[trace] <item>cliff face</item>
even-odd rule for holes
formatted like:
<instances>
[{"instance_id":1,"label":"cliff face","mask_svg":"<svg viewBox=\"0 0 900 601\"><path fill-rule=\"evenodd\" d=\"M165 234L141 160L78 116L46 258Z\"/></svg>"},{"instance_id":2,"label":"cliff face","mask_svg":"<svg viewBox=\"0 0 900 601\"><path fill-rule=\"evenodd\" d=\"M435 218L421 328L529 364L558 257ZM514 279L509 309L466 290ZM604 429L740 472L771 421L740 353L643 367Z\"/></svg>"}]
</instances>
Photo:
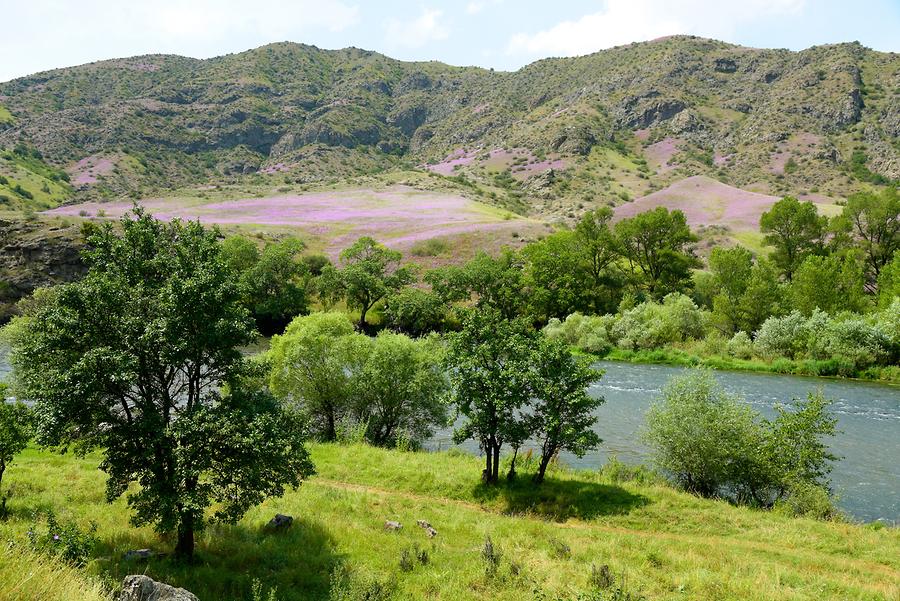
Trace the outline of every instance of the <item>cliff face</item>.
<instances>
[{"instance_id":1,"label":"cliff face","mask_svg":"<svg viewBox=\"0 0 900 601\"><path fill-rule=\"evenodd\" d=\"M16 313L15 302L30 294L37 288L74 280L84 274L86 270L80 255L80 234L77 226L51 222L0 220L0 322L4 322Z\"/></svg>"}]
</instances>

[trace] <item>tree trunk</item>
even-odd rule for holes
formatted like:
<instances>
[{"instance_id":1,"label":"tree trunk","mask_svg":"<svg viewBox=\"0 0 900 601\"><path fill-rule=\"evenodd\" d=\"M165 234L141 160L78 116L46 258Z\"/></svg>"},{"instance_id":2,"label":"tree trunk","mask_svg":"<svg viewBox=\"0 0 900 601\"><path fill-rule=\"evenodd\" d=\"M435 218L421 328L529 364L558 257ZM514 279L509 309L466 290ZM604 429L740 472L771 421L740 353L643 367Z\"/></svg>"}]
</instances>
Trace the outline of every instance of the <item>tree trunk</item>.
<instances>
[{"instance_id":1,"label":"tree trunk","mask_svg":"<svg viewBox=\"0 0 900 601\"><path fill-rule=\"evenodd\" d=\"M499 481L499 475L500 453L500 445L495 443L493 451L494 452L493 465L492 482L495 483Z\"/></svg>"},{"instance_id":2,"label":"tree trunk","mask_svg":"<svg viewBox=\"0 0 900 601\"><path fill-rule=\"evenodd\" d=\"M511 482L515 479L516 475L515 465L519 448L518 446L514 447L514 452L512 457L510 466L509 470L507 474L507 480Z\"/></svg>"},{"instance_id":3,"label":"tree trunk","mask_svg":"<svg viewBox=\"0 0 900 601\"><path fill-rule=\"evenodd\" d=\"M486 466L481 478L484 483L490 483L492 482L491 478L493 473L493 460L492 443L488 442L485 446L485 450Z\"/></svg>"},{"instance_id":4,"label":"tree trunk","mask_svg":"<svg viewBox=\"0 0 900 601\"><path fill-rule=\"evenodd\" d=\"M174 553L177 558L185 560L189 560L193 558L194 550L194 516L190 513L182 513L177 533L177 541Z\"/></svg>"},{"instance_id":5,"label":"tree trunk","mask_svg":"<svg viewBox=\"0 0 900 601\"><path fill-rule=\"evenodd\" d=\"M542 483L544 479L546 470L552 458L552 455L544 453L541 458L538 471L535 475L533 480L537 484Z\"/></svg>"}]
</instances>

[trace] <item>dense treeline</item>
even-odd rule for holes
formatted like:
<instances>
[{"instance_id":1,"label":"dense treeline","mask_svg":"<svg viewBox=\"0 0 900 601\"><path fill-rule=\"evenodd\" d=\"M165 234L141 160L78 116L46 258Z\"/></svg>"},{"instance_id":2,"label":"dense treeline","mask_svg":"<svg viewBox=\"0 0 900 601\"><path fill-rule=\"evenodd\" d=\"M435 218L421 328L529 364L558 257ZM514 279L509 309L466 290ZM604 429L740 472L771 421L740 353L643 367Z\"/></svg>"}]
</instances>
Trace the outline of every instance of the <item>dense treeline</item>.
<instances>
[{"instance_id":1,"label":"dense treeline","mask_svg":"<svg viewBox=\"0 0 900 601\"><path fill-rule=\"evenodd\" d=\"M402 264L402 255L365 236L343 252L335 265L322 255L303 255L300 242L289 240L258 250L255 242L237 236L224 241L225 254L240 272L248 306L262 332L280 332L293 316L306 313L316 304L326 310L343 304L357 313L359 330L372 332L371 314L379 325L413 336L460 328L455 307L491 308L507 319L523 318L586 352L623 358L645 357L689 363L708 362L812 374L900 378L894 366L900 358L900 304L900 196L894 188L851 195L841 213L830 219L818 214L814 204L786 196L761 217L761 233L770 252L758 255L741 246L713 248L706 265L693 253L697 236L691 232L682 213L661 207L614 223L610 208L588 211L573 229L559 230L516 251L508 248L494 256L481 252L464 264L439 267L417 275L416 266Z\"/></svg>"}]
</instances>

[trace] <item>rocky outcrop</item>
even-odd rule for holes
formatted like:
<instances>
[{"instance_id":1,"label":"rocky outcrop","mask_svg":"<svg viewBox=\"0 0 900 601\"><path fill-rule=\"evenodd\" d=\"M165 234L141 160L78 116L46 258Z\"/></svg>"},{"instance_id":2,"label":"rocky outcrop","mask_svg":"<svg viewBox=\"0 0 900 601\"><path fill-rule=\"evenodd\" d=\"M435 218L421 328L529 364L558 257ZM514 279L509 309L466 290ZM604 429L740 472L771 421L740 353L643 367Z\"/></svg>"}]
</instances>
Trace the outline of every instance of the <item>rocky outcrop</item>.
<instances>
[{"instance_id":1,"label":"rocky outcrop","mask_svg":"<svg viewBox=\"0 0 900 601\"><path fill-rule=\"evenodd\" d=\"M186 590L155 581L144 575L130 575L125 577L118 601L200 601L195 595Z\"/></svg>"},{"instance_id":2,"label":"rocky outcrop","mask_svg":"<svg viewBox=\"0 0 900 601\"><path fill-rule=\"evenodd\" d=\"M37 288L75 280L87 272L80 255L80 233L77 226L50 225L36 221L12 221L0 220L0 322L8 319L14 312L13 306L19 299L29 295Z\"/></svg>"}]
</instances>

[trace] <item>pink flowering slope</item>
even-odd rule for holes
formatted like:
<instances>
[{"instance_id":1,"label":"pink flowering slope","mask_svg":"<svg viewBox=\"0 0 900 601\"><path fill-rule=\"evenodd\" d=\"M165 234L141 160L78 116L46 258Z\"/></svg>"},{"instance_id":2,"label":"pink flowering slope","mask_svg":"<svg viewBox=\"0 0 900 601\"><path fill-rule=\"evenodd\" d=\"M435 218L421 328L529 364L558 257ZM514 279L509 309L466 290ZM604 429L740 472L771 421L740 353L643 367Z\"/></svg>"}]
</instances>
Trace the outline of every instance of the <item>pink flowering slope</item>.
<instances>
[{"instance_id":1,"label":"pink flowering slope","mask_svg":"<svg viewBox=\"0 0 900 601\"><path fill-rule=\"evenodd\" d=\"M730 186L705 176L695 176L678 181L668 187L616 208L615 213L617 218L631 217L638 213L658 207L663 206L671 210L678 209L684 212L689 223L693 227L701 225L726 225L737 231L758 230L760 215L770 208L779 198L773 196L751 192Z\"/></svg>"},{"instance_id":2,"label":"pink flowering slope","mask_svg":"<svg viewBox=\"0 0 900 601\"><path fill-rule=\"evenodd\" d=\"M504 220L498 212L460 196L452 194L426 192L403 186L393 186L384 190L360 189L243 199L200 204L197 200L177 199L149 199L140 203L159 219L198 219L204 223L229 225L282 226L292 227L314 236L326 239L329 250L344 248L360 236L369 235L392 246L403 247L424 239L483 231L509 236L513 231L533 223L519 219ZM106 216L112 218L120 216L131 208L131 202L89 203L61 207L48 213L73 216L80 215L95 216L101 208Z\"/></svg>"}]
</instances>

